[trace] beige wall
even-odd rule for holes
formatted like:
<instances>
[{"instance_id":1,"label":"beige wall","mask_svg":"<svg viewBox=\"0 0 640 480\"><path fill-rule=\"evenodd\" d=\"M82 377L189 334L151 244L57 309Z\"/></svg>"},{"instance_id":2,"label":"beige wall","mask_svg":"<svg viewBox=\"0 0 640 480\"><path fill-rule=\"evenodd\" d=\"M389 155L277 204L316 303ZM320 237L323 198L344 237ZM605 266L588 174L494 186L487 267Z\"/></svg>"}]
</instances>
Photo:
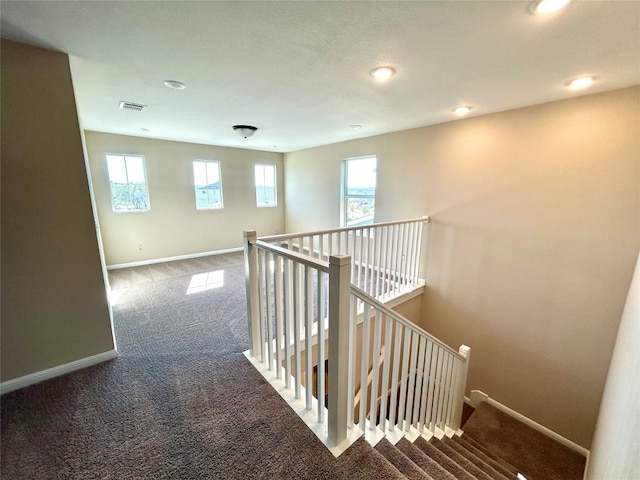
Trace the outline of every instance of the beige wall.
<instances>
[{"instance_id":1,"label":"beige wall","mask_svg":"<svg viewBox=\"0 0 640 480\"><path fill-rule=\"evenodd\" d=\"M80 131L67 55L2 40L2 202L2 275L1 378L3 382L114 349L109 312L92 211Z\"/></svg>"},{"instance_id":2,"label":"beige wall","mask_svg":"<svg viewBox=\"0 0 640 480\"><path fill-rule=\"evenodd\" d=\"M85 133L107 265L111 265L228 249L242 246L242 230L255 229L261 236L284 231L284 203L282 154L276 153L142 138L86 131ZM111 207L105 153L123 153L144 155L151 206L149 213L114 213ZM192 168L192 162L196 159L221 161L224 209L215 210L196 210ZM256 163L276 164L278 185L278 206L274 208L257 208L255 198L254 167Z\"/></svg>"},{"instance_id":3,"label":"beige wall","mask_svg":"<svg viewBox=\"0 0 640 480\"><path fill-rule=\"evenodd\" d=\"M455 348L464 342L473 348L468 388L478 389L587 448L590 444L615 337L640 240L640 88L634 87L615 91L285 154L287 202L286 227L291 232L339 225L340 167L343 158L372 154L378 156L378 186L376 202L376 222L430 214L433 220L429 227L429 253L426 271L428 288L423 300L422 326Z\"/></svg>"}]
</instances>

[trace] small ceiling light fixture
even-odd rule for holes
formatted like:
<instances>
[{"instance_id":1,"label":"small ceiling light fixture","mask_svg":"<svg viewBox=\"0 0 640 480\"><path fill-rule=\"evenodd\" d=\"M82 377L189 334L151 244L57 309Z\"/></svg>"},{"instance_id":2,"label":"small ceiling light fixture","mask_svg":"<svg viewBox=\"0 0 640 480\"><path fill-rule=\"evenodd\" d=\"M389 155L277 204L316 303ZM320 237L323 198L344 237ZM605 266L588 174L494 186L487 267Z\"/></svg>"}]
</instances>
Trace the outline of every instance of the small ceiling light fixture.
<instances>
[{"instance_id":1,"label":"small ceiling light fixture","mask_svg":"<svg viewBox=\"0 0 640 480\"><path fill-rule=\"evenodd\" d=\"M591 76L580 77L569 81L564 83L564 85L573 90L577 90L581 89L586 88L593 84L596 78L597 77Z\"/></svg>"},{"instance_id":2,"label":"small ceiling light fixture","mask_svg":"<svg viewBox=\"0 0 640 480\"><path fill-rule=\"evenodd\" d=\"M141 131L147 133L145 132L149 132L149 129L147 128L141 127L140 130Z\"/></svg>"},{"instance_id":3,"label":"small ceiling light fixture","mask_svg":"<svg viewBox=\"0 0 640 480\"><path fill-rule=\"evenodd\" d=\"M238 132L243 138L248 138L252 136L257 130L257 127L253 126L245 125L235 125L232 127L234 131Z\"/></svg>"},{"instance_id":4,"label":"small ceiling light fixture","mask_svg":"<svg viewBox=\"0 0 640 480\"><path fill-rule=\"evenodd\" d=\"M183 83L175 80L166 80L165 82L164 80L164 85L170 88L178 90L186 89L186 84Z\"/></svg>"},{"instance_id":5,"label":"small ceiling light fixture","mask_svg":"<svg viewBox=\"0 0 640 480\"><path fill-rule=\"evenodd\" d=\"M362 125L356 124L352 124L354 125L350 125L350 128L357 130L361 129L362 127Z\"/></svg>"},{"instance_id":6,"label":"small ceiling light fixture","mask_svg":"<svg viewBox=\"0 0 640 480\"><path fill-rule=\"evenodd\" d=\"M459 107L452 108L451 111L456 114L459 115L464 115L470 112L473 108L472 106L457 106Z\"/></svg>"},{"instance_id":7,"label":"small ceiling light fixture","mask_svg":"<svg viewBox=\"0 0 640 480\"><path fill-rule=\"evenodd\" d=\"M373 69L369 72L371 76L378 80L386 80L395 74L395 69L391 67L387 66L382 66Z\"/></svg>"},{"instance_id":8,"label":"small ceiling light fixture","mask_svg":"<svg viewBox=\"0 0 640 480\"><path fill-rule=\"evenodd\" d=\"M534 2L530 5L530 9L531 13L536 14L548 14L556 12L566 7L572 0L541 0Z\"/></svg>"}]
</instances>

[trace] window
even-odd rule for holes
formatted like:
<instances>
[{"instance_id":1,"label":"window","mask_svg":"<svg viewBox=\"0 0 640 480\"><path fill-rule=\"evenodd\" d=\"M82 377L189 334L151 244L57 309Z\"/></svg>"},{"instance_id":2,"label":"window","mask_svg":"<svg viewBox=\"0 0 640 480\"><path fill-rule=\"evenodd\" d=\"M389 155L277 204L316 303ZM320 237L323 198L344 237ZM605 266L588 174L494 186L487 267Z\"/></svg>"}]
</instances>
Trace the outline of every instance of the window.
<instances>
[{"instance_id":1,"label":"window","mask_svg":"<svg viewBox=\"0 0 640 480\"><path fill-rule=\"evenodd\" d=\"M258 207L273 207L277 206L276 175L276 165L256 164L255 169L256 201Z\"/></svg>"},{"instance_id":2,"label":"window","mask_svg":"<svg viewBox=\"0 0 640 480\"><path fill-rule=\"evenodd\" d=\"M374 219L375 207L376 169L377 158L374 156L346 159L343 171L343 188L342 217L341 222L343 226L355 226L372 224Z\"/></svg>"},{"instance_id":3,"label":"window","mask_svg":"<svg viewBox=\"0 0 640 480\"><path fill-rule=\"evenodd\" d=\"M218 209L223 208L220 162L214 161L194 160L193 165L194 181L196 201L196 207L198 210L205 209Z\"/></svg>"},{"instance_id":4,"label":"window","mask_svg":"<svg viewBox=\"0 0 640 480\"><path fill-rule=\"evenodd\" d=\"M123 154L107 154L106 156L109 180L110 184L112 208L114 212L144 212L149 211L150 207L149 195L147 187L143 156Z\"/></svg>"}]
</instances>

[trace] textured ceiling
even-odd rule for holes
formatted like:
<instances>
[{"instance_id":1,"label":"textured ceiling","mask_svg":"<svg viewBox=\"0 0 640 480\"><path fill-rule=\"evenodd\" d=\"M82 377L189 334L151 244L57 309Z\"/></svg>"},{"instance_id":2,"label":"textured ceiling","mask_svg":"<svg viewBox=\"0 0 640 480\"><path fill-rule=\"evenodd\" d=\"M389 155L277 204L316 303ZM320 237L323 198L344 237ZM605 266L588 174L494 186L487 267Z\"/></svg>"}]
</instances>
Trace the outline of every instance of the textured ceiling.
<instances>
[{"instance_id":1,"label":"textured ceiling","mask_svg":"<svg viewBox=\"0 0 640 480\"><path fill-rule=\"evenodd\" d=\"M278 1L185 2L101 1L41 2L3 0L0 5L2 37L69 53L77 101L84 128L104 132L283 152L454 120L451 108L460 104L475 106L470 115L479 115L640 84L640 1L573 1L564 12L545 17L530 15L527 1L282 2ZM573 92L563 87L566 80L587 74L596 75L599 81L587 91ZM368 72L379 64L396 67L397 75L385 83L377 83ZM233 124L251 124L260 128L252 138L244 139L230 129ZM118 109L121 100L149 105L142 113ZM186 90L171 90L162 84L169 79L187 83ZM349 128L358 123L362 129Z\"/></svg>"}]
</instances>

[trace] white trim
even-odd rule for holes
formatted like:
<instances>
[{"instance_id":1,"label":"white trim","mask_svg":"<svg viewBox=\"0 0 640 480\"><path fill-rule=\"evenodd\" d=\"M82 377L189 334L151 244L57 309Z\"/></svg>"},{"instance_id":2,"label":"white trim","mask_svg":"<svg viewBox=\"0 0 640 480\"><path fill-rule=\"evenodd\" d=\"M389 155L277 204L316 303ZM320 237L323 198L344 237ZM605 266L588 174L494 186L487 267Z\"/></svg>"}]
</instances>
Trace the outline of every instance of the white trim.
<instances>
[{"instance_id":1,"label":"white trim","mask_svg":"<svg viewBox=\"0 0 640 480\"><path fill-rule=\"evenodd\" d=\"M117 350L110 350L105 352L61 365L37 372L8 381L0 383L0 394L4 394L22 388L63 375L113 359L118 356Z\"/></svg>"},{"instance_id":2,"label":"white trim","mask_svg":"<svg viewBox=\"0 0 640 480\"><path fill-rule=\"evenodd\" d=\"M531 419L521 414L498 402L479 390L472 390L469 400L465 396L465 401L476 408L481 402L485 402L518 420L526 425L543 434L574 451L588 458L589 456L589 450L577 444Z\"/></svg>"},{"instance_id":3,"label":"white trim","mask_svg":"<svg viewBox=\"0 0 640 480\"><path fill-rule=\"evenodd\" d=\"M233 248L191 254L153 259L139 261L119 264L107 265L107 270L111 270L141 266L180 260L190 259L208 256L239 252L243 251L243 247L235 247Z\"/></svg>"}]
</instances>

